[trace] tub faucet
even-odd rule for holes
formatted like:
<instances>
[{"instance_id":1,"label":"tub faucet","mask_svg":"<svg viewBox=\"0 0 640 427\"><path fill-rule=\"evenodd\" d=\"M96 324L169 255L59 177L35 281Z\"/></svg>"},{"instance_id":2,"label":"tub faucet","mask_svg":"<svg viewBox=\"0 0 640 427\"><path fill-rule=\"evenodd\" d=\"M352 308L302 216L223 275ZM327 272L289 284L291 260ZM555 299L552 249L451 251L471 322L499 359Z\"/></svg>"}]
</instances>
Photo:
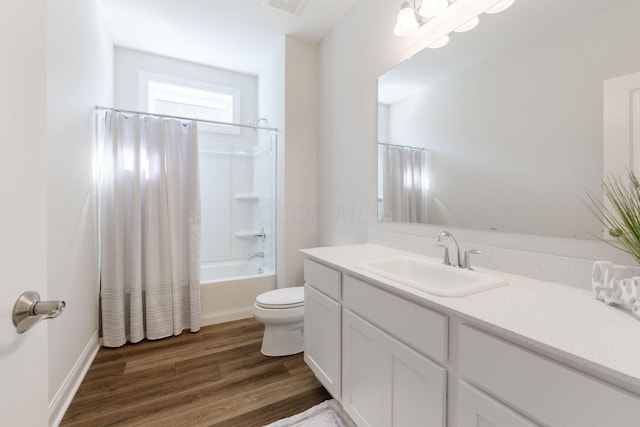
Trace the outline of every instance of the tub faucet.
<instances>
[{"instance_id":1,"label":"tub faucet","mask_svg":"<svg viewBox=\"0 0 640 427\"><path fill-rule=\"evenodd\" d=\"M444 264L456 267L462 267L460 260L460 256L459 247L457 242L455 238L449 231L443 231L436 236L435 242L436 246L440 247L444 247L444 257L443 262ZM450 253L452 258L450 260Z\"/></svg>"},{"instance_id":2,"label":"tub faucet","mask_svg":"<svg viewBox=\"0 0 640 427\"><path fill-rule=\"evenodd\" d=\"M263 227L259 233L254 234L254 238L259 239L263 242L265 242L266 238L266 235L265 230Z\"/></svg>"},{"instance_id":3,"label":"tub faucet","mask_svg":"<svg viewBox=\"0 0 640 427\"><path fill-rule=\"evenodd\" d=\"M264 252L251 252L250 254L249 252L247 259L250 260L254 258L263 258L264 260Z\"/></svg>"}]
</instances>

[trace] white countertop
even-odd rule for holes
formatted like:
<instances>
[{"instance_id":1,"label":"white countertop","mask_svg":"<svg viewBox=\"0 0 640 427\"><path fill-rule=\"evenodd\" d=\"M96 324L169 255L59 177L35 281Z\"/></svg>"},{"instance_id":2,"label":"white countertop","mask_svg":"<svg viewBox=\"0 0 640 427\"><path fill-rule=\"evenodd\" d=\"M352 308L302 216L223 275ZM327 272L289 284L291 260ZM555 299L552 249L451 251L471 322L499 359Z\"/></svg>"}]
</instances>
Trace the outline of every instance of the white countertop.
<instances>
[{"instance_id":1,"label":"white countertop","mask_svg":"<svg viewBox=\"0 0 640 427\"><path fill-rule=\"evenodd\" d=\"M570 365L620 385L640 395L640 320L635 319L628 311L609 306L595 299L591 291L573 287L480 268L476 270L505 278L510 283L506 286L463 297L451 298L432 295L369 273L357 267L358 263L389 257L402 256L416 257L420 255L371 244L315 248L302 250L306 256L418 303L448 314L452 314L474 323L485 329L550 356L565 361ZM429 257L424 258L438 263L442 260Z\"/></svg>"}]
</instances>

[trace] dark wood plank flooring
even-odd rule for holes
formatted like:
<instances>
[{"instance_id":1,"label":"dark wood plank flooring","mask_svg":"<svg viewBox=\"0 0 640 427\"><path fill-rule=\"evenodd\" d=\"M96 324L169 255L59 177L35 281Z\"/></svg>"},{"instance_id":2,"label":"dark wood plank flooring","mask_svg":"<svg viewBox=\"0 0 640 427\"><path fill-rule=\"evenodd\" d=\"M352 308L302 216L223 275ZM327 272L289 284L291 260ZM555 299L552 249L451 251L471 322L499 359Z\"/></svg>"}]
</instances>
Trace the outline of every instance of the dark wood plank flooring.
<instances>
[{"instance_id":1,"label":"dark wood plank flooring","mask_svg":"<svg viewBox=\"0 0 640 427\"><path fill-rule=\"evenodd\" d=\"M64 417L61 426L225 426L244 427L261 426L303 411L331 397L320 384L306 365L301 354L282 357L267 357L259 353L264 326L252 318L204 327L197 333L185 332L180 336L154 341L145 341L115 349L101 348Z\"/></svg>"}]
</instances>

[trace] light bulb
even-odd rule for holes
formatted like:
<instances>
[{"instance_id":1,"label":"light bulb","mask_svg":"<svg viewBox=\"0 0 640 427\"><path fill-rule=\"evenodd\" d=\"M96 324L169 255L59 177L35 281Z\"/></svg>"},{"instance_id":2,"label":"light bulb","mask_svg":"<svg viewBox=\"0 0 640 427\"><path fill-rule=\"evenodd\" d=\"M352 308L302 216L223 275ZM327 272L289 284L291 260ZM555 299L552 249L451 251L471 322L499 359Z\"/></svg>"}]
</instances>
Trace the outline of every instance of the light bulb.
<instances>
[{"instance_id":1,"label":"light bulb","mask_svg":"<svg viewBox=\"0 0 640 427\"><path fill-rule=\"evenodd\" d=\"M441 38L430 45L427 47L434 49L442 47L448 44L450 39L448 35L446 35Z\"/></svg>"},{"instance_id":2,"label":"light bulb","mask_svg":"<svg viewBox=\"0 0 640 427\"><path fill-rule=\"evenodd\" d=\"M464 32L469 31L476 27L477 26L479 22L479 18L476 16L467 22L456 29L453 31L458 32Z\"/></svg>"},{"instance_id":3,"label":"light bulb","mask_svg":"<svg viewBox=\"0 0 640 427\"><path fill-rule=\"evenodd\" d=\"M419 14L427 18L431 18L439 15L446 10L449 4L447 0L424 0L419 10Z\"/></svg>"},{"instance_id":4,"label":"light bulb","mask_svg":"<svg viewBox=\"0 0 640 427\"><path fill-rule=\"evenodd\" d=\"M402 4L400 12L399 12L396 25L394 29L394 35L401 37L410 36L418 31L419 27L414 11L410 6L408 2Z\"/></svg>"},{"instance_id":5,"label":"light bulb","mask_svg":"<svg viewBox=\"0 0 640 427\"><path fill-rule=\"evenodd\" d=\"M490 14L502 12L508 8L513 4L515 0L503 0L488 9L485 12Z\"/></svg>"}]
</instances>

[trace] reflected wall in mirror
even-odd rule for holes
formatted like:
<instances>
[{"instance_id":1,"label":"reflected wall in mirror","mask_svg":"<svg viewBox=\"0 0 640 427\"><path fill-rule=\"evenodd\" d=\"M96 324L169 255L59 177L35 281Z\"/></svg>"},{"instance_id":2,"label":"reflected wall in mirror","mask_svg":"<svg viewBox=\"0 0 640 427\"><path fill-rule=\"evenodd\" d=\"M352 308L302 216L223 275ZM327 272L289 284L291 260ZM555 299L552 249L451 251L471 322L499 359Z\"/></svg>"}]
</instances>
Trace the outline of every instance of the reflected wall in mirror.
<instances>
[{"instance_id":1,"label":"reflected wall in mirror","mask_svg":"<svg viewBox=\"0 0 640 427\"><path fill-rule=\"evenodd\" d=\"M599 197L603 175L603 87L605 81L640 71L640 51L636 48L640 35L640 3L636 0L517 0L510 9L498 15L481 15L479 26L470 33L454 34L449 45L439 50L426 49L381 76L378 81L379 105L379 143L421 148L428 157L428 172L420 179L427 184L424 215L408 218L388 214L390 200L385 188L394 192L380 154L378 179L379 219L419 222L462 228L555 236L588 238L601 233L601 226L581 201L587 190ZM411 174L405 170L397 174Z\"/></svg>"}]
</instances>

